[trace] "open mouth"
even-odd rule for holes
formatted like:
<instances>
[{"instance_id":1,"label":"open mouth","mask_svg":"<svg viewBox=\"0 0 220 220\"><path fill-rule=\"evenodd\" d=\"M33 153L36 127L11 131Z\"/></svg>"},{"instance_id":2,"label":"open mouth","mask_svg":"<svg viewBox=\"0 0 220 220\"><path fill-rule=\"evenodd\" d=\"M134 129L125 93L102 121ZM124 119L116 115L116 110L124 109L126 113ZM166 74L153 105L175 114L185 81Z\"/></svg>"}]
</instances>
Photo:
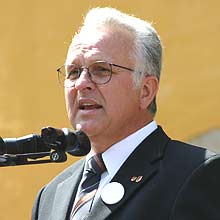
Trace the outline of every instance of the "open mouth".
<instances>
[{"instance_id":1,"label":"open mouth","mask_svg":"<svg viewBox=\"0 0 220 220\"><path fill-rule=\"evenodd\" d=\"M97 104L81 104L80 106L79 104L79 109L82 110L91 110L98 109L102 108L102 106Z\"/></svg>"},{"instance_id":2,"label":"open mouth","mask_svg":"<svg viewBox=\"0 0 220 220\"><path fill-rule=\"evenodd\" d=\"M79 98L78 105L79 110L94 110L103 108L103 106L98 103L95 99L87 98Z\"/></svg>"}]
</instances>

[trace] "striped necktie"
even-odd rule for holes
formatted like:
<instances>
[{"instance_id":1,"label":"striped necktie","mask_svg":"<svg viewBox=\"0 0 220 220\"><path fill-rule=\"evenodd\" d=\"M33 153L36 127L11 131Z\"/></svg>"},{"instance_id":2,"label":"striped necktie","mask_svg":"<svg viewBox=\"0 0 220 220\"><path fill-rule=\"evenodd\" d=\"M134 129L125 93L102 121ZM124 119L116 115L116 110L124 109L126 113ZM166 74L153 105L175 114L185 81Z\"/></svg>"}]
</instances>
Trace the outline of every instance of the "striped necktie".
<instances>
[{"instance_id":1,"label":"striped necktie","mask_svg":"<svg viewBox=\"0 0 220 220\"><path fill-rule=\"evenodd\" d=\"M101 175L105 170L106 172L106 168L102 159L101 154L96 154L92 158L91 157L87 163L86 171L83 177L78 196L79 199L73 208L70 218L72 220L80 220L88 214L92 206L93 200L95 195L98 188L101 177Z\"/></svg>"}]
</instances>

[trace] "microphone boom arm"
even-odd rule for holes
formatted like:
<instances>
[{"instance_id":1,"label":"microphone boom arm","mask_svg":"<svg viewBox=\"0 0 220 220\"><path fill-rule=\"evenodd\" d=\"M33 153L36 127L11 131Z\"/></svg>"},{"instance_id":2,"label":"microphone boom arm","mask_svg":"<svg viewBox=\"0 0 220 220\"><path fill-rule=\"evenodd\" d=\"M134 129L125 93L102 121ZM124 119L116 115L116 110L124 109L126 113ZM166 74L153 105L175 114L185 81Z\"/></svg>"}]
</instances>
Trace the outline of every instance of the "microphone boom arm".
<instances>
[{"instance_id":1,"label":"microphone boom arm","mask_svg":"<svg viewBox=\"0 0 220 220\"><path fill-rule=\"evenodd\" d=\"M55 163L65 162L67 159L66 153L62 151L54 151L50 152L35 153L19 154L8 154L0 155L0 167L5 166L10 166L25 165L40 164L44 163L48 163L57 162ZM32 159L29 158L34 156L35 157L43 157L50 156L50 159L38 159L40 158Z\"/></svg>"}]
</instances>

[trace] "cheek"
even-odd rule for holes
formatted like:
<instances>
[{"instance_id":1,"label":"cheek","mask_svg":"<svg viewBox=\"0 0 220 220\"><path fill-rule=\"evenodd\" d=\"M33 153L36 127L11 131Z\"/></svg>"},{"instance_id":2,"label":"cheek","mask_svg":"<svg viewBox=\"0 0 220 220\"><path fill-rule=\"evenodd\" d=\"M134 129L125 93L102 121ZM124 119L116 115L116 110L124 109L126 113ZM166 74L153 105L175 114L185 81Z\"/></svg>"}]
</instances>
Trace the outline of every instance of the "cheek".
<instances>
[{"instance_id":1,"label":"cheek","mask_svg":"<svg viewBox=\"0 0 220 220\"><path fill-rule=\"evenodd\" d=\"M71 113L72 115L73 113L73 111L75 106L76 92L72 89L73 90L67 89L65 89L65 97L66 107L69 117Z\"/></svg>"},{"instance_id":2,"label":"cheek","mask_svg":"<svg viewBox=\"0 0 220 220\"><path fill-rule=\"evenodd\" d=\"M108 100L109 110L111 114L119 116L119 118L122 117L126 117L126 115L130 113L130 112L138 109L139 101L139 97L138 92L134 90L131 86L126 85L126 86L120 88L124 88L126 89L122 89L118 90L119 91L115 93L115 92L110 95ZM121 87L117 87L119 88ZM115 91L117 91L116 89Z\"/></svg>"}]
</instances>

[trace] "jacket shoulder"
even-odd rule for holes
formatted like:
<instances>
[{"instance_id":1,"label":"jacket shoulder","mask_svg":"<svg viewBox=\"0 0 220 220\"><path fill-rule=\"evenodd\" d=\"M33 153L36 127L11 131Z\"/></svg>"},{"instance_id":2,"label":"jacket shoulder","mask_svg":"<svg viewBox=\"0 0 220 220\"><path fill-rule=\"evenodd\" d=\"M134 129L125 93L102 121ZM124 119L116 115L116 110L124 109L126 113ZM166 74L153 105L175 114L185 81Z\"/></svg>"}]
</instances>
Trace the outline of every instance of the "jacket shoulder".
<instances>
[{"instance_id":1,"label":"jacket shoulder","mask_svg":"<svg viewBox=\"0 0 220 220\"><path fill-rule=\"evenodd\" d=\"M180 161L195 164L199 164L203 162L216 155L216 153L209 150L203 147L193 145L176 140L170 140L168 143L166 150L166 153L168 157L175 157L179 159Z\"/></svg>"},{"instance_id":2,"label":"jacket shoulder","mask_svg":"<svg viewBox=\"0 0 220 220\"><path fill-rule=\"evenodd\" d=\"M32 211L32 220L37 220L39 217L39 213L45 218L49 219L50 211L51 211L55 195L58 185L65 181L67 179L75 174L74 172L78 171L77 172L78 177L80 176L79 172L83 170L84 163L85 159L83 158L65 169L45 186L40 190L35 200Z\"/></svg>"}]
</instances>

